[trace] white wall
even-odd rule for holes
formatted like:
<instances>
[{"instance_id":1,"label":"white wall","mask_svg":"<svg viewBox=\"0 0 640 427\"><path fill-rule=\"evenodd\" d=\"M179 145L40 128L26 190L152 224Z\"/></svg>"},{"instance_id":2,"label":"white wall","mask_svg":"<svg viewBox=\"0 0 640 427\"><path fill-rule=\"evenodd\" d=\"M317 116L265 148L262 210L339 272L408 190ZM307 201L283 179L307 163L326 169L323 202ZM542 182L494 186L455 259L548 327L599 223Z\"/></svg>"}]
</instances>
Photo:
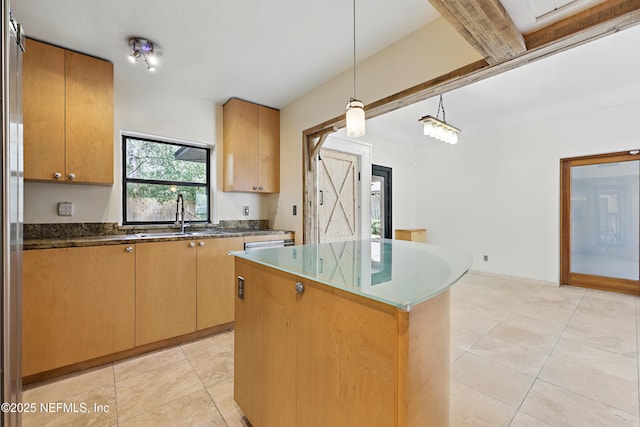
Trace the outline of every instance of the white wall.
<instances>
[{"instance_id":1,"label":"white wall","mask_svg":"<svg viewBox=\"0 0 640 427\"><path fill-rule=\"evenodd\" d=\"M594 117L598 117L598 123L634 123L640 110L640 102L579 115L561 118L484 135L466 137L462 133L459 143L454 146L433 142L416 149L418 190L416 226L427 227L429 242L464 249L473 255L475 270L548 281L558 283L559 278L560 200L560 158L636 149L640 147L635 126L594 126ZM489 255L489 262L483 262L483 255Z\"/></svg>"},{"instance_id":2,"label":"white wall","mask_svg":"<svg viewBox=\"0 0 640 427\"><path fill-rule=\"evenodd\" d=\"M215 145L218 152L222 152L222 107L204 100L182 95L162 88L116 75L114 85L115 120L114 155L114 187L29 182L25 184L25 223L77 222L121 222L121 144L119 132L125 130ZM277 195L259 195L247 193L222 193L222 157L217 155L214 202L214 222L219 219L269 219L272 227L293 230L301 240L303 219L302 194L302 131L326 120L344 113L345 105L352 93L352 75L350 69L281 110L281 192ZM479 56L444 20L439 19L358 65L358 97L367 104L477 60ZM61 201L71 201L74 205L74 217L57 217L57 203ZM407 226L413 222L407 210L402 209L403 214L394 218L394 223ZM250 217L241 216L242 206L250 206ZM426 41L436 38L448 41L437 46ZM292 205L298 205L298 216L292 216ZM401 192L395 191L394 200Z\"/></svg>"},{"instance_id":3,"label":"white wall","mask_svg":"<svg viewBox=\"0 0 640 427\"><path fill-rule=\"evenodd\" d=\"M110 187L87 185L26 182L25 187L25 223L84 222L121 222L121 144L120 131L130 131L195 142L214 146L219 153L222 149L222 107L204 100L182 95L156 86L135 81L116 74L114 84L114 185ZM215 180L213 219L265 219L269 217L269 198L274 196L240 193L225 193L221 192L222 180L222 155L217 157ZM74 217L57 217L57 204L61 201L69 201L74 203ZM250 216L242 216L242 205L250 206Z\"/></svg>"},{"instance_id":4,"label":"white wall","mask_svg":"<svg viewBox=\"0 0 640 427\"><path fill-rule=\"evenodd\" d=\"M371 58L357 65L358 98L368 104L480 59L478 55L451 26L442 19L438 19L395 44L390 46ZM293 102L281 110L281 193L273 200L272 217L275 228L294 230L299 244L302 240L303 215L292 216L292 205L302 206L303 193L302 156L302 132L329 119L344 114L347 101L352 94L352 70L348 71L340 75ZM443 40L441 44L432 43L433 39ZM376 157L374 148L374 162Z\"/></svg>"},{"instance_id":5,"label":"white wall","mask_svg":"<svg viewBox=\"0 0 640 427\"><path fill-rule=\"evenodd\" d=\"M392 168L392 237L394 229L401 228L413 228L417 226L416 217L416 193L417 189L415 152L416 150L414 146L400 143L396 143L365 135L364 140L372 145L372 163Z\"/></svg>"}]
</instances>

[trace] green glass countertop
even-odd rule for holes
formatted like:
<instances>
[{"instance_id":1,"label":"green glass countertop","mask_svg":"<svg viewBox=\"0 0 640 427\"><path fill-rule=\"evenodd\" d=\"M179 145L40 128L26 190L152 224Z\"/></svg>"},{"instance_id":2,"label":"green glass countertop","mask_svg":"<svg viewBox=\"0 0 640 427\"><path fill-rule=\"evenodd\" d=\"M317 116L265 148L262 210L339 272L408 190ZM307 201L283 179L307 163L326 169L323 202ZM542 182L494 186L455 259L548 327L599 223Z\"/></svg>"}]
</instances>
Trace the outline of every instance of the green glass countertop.
<instances>
[{"instance_id":1,"label":"green glass countertop","mask_svg":"<svg viewBox=\"0 0 640 427\"><path fill-rule=\"evenodd\" d=\"M378 240L357 240L326 243L314 245L305 245L232 252L233 255L276 269L386 303L407 311L413 306L434 297L450 287L467 272L472 263L472 257L468 253L437 245L385 239Z\"/></svg>"}]
</instances>

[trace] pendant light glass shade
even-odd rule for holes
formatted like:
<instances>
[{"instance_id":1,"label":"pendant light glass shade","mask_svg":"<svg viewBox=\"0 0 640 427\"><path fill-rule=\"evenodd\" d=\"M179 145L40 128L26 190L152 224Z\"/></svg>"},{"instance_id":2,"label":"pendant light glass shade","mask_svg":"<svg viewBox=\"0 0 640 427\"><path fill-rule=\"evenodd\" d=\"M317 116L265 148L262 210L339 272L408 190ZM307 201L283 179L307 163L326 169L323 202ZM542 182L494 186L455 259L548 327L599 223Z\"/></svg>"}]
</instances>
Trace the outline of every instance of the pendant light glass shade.
<instances>
[{"instance_id":1,"label":"pendant light glass shade","mask_svg":"<svg viewBox=\"0 0 640 427\"><path fill-rule=\"evenodd\" d=\"M364 104L360 101L353 99L351 99L347 105L346 117L346 121L347 137L360 137L365 135L365 119Z\"/></svg>"},{"instance_id":2,"label":"pendant light glass shade","mask_svg":"<svg viewBox=\"0 0 640 427\"><path fill-rule=\"evenodd\" d=\"M446 143L455 144L458 142L458 134L460 130L438 119L428 115L418 120L424 123L423 134L429 136Z\"/></svg>"}]
</instances>

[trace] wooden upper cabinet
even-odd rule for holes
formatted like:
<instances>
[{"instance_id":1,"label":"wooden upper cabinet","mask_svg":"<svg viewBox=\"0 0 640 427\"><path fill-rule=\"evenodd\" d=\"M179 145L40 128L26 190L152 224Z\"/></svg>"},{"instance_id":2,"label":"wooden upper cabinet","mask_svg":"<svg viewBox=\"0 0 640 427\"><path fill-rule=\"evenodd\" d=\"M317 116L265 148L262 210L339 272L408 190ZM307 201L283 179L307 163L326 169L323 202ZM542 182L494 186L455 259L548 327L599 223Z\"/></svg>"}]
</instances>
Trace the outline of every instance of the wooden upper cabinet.
<instances>
[{"instance_id":1,"label":"wooden upper cabinet","mask_svg":"<svg viewBox=\"0 0 640 427\"><path fill-rule=\"evenodd\" d=\"M67 50L65 57L66 69L66 164L67 179L71 173L75 174L75 182L113 184L114 155L113 80L113 65L109 62Z\"/></svg>"},{"instance_id":2,"label":"wooden upper cabinet","mask_svg":"<svg viewBox=\"0 0 640 427\"><path fill-rule=\"evenodd\" d=\"M259 191L271 193L279 193L280 168L280 118L279 111L268 107L258 106L258 177Z\"/></svg>"},{"instance_id":3,"label":"wooden upper cabinet","mask_svg":"<svg viewBox=\"0 0 640 427\"><path fill-rule=\"evenodd\" d=\"M279 110L255 104L232 97L224 106L223 132L224 182L223 191L274 193L279 193L280 163L280 127Z\"/></svg>"},{"instance_id":4,"label":"wooden upper cabinet","mask_svg":"<svg viewBox=\"0 0 640 427\"><path fill-rule=\"evenodd\" d=\"M24 167L25 179L38 180L52 180L56 171L62 175L60 180L64 180L65 152L65 53L64 49L32 40L26 38L26 49L23 58L23 91Z\"/></svg>"},{"instance_id":5,"label":"wooden upper cabinet","mask_svg":"<svg viewBox=\"0 0 640 427\"><path fill-rule=\"evenodd\" d=\"M23 86L25 179L29 180L99 184L112 185L114 164L113 97L113 66L110 62L32 40L27 39L23 71Z\"/></svg>"}]
</instances>

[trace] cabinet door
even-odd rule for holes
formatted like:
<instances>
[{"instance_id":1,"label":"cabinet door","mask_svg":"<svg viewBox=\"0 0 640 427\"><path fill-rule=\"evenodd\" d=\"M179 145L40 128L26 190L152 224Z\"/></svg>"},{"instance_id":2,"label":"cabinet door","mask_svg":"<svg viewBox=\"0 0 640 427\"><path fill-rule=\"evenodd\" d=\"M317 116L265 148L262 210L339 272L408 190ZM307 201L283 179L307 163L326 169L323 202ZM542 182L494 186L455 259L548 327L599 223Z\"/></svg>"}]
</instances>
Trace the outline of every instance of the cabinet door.
<instances>
[{"instance_id":1,"label":"cabinet door","mask_svg":"<svg viewBox=\"0 0 640 427\"><path fill-rule=\"evenodd\" d=\"M135 347L134 303L135 299L134 279L135 257L134 252L128 252L126 244L109 246L32 250L23 252L23 375L30 375Z\"/></svg>"},{"instance_id":2,"label":"cabinet door","mask_svg":"<svg viewBox=\"0 0 640 427\"><path fill-rule=\"evenodd\" d=\"M272 274L270 269L236 258L236 273L245 279L244 299L235 296L234 398L252 424L258 426L293 427L303 425L296 423L296 409L295 402L298 397L295 388L296 361L295 346L295 319L292 314L296 301L295 281L285 279L276 274Z\"/></svg>"},{"instance_id":3,"label":"cabinet door","mask_svg":"<svg viewBox=\"0 0 640 427\"><path fill-rule=\"evenodd\" d=\"M223 166L224 172L223 186L224 191L257 191L258 181L258 135L257 131L258 121L257 105L234 98L228 101L224 106L223 131Z\"/></svg>"},{"instance_id":4,"label":"cabinet door","mask_svg":"<svg viewBox=\"0 0 640 427\"><path fill-rule=\"evenodd\" d=\"M28 180L54 180L56 172L60 174L59 180L64 180L65 174L65 51L57 47L27 39L25 53L23 59L23 112L24 134L24 178Z\"/></svg>"},{"instance_id":5,"label":"cabinet door","mask_svg":"<svg viewBox=\"0 0 640 427\"><path fill-rule=\"evenodd\" d=\"M297 424L311 427L336 426L373 426L383 427L396 425L397 401L398 326L394 308L370 301L301 279L305 287L303 294L297 300L295 314L296 354L296 402Z\"/></svg>"},{"instance_id":6,"label":"cabinet door","mask_svg":"<svg viewBox=\"0 0 640 427\"><path fill-rule=\"evenodd\" d=\"M234 268L234 257L229 252L243 249L243 238L218 238L199 241L197 249L197 329L199 330L231 322L234 320L234 301L235 289Z\"/></svg>"},{"instance_id":7,"label":"cabinet door","mask_svg":"<svg viewBox=\"0 0 640 427\"><path fill-rule=\"evenodd\" d=\"M301 279L304 289L301 294L296 291L297 278L242 259L236 259L236 272L245 279L244 299L236 298L234 389L234 398L247 417L254 425L301 426L376 426L383 427L396 425L398 409L398 379L399 329L395 308Z\"/></svg>"},{"instance_id":8,"label":"cabinet door","mask_svg":"<svg viewBox=\"0 0 640 427\"><path fill-rule=\"evenodd\" d=\"M279 193L280 169L280 116L278 110L262 106L258 106L258 183L260 192L271 193Z\"/></svg>"},{"instance_id":9,"label":"cabinet door","mask_svg":"<svg viewBox=\"0 0 640 427\"><path fill-rule=\"evenodd\" d=\"M66 178L75 182L105 184L113 184L114 155L113 108L113 66L110 62L66 50L65 54L66 64Z\"/></svg>"},{"instance_id":10,"label":"cabinet door","mask_svg":"<svg viewBox=\"0 0 640 427\"><path fill-rule=\"evenodd\" d=\"M194 241L173 241L171 242L162 242L140 243L136 245L136 345L141 345L196 331L196 246Z\"/></svg>"}]
</instances>

